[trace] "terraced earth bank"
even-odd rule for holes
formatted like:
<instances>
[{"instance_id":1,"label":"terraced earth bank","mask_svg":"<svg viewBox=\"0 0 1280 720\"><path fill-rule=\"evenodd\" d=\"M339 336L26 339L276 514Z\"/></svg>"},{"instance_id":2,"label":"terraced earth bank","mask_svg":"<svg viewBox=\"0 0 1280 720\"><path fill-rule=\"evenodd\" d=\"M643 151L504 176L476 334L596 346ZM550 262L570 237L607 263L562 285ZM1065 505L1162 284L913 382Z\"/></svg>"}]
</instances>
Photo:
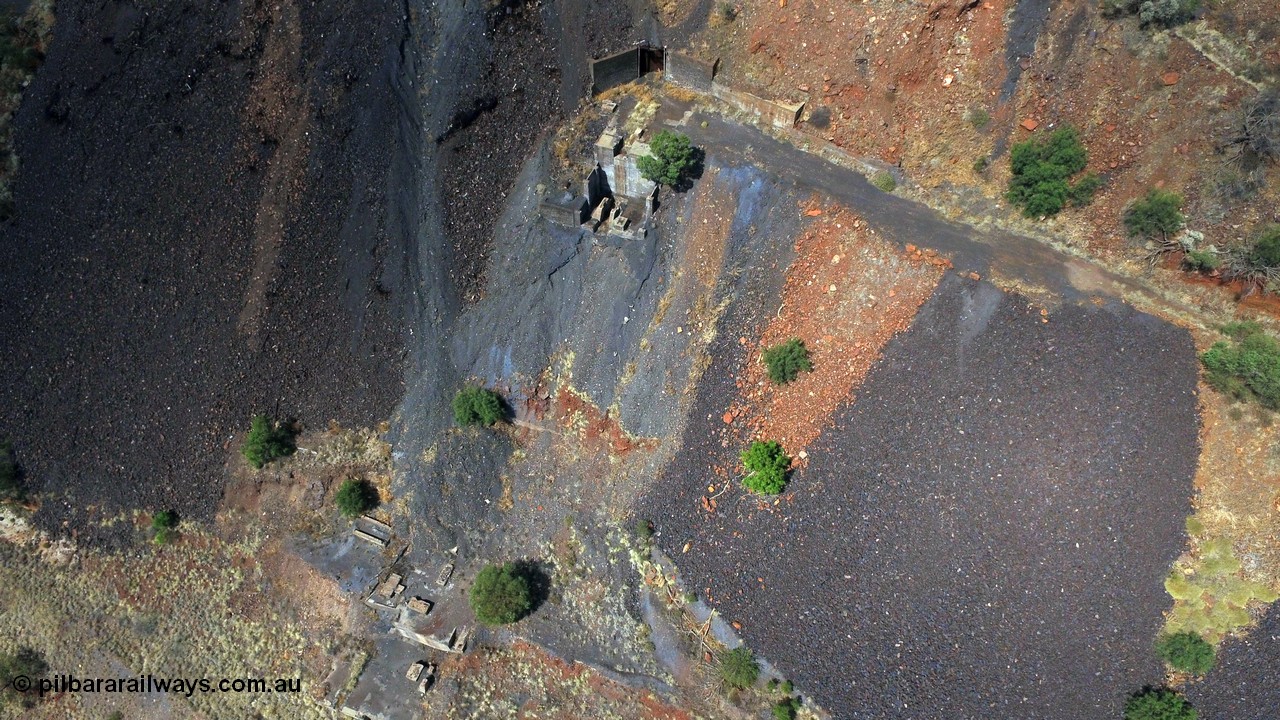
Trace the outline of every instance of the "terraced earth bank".
<instances>
[{"instance_id":1,"label":"terraced earth bank","mask_svg":"<svg viewBox=\"0 0 1280 720\"><path fill-rule=\"evenodd\" d=\"M949 717L1118 718L1124 697L1136 687L1162 681L1164 671L1149 649L1168 603L1161 582L1186 543L1182 529L1197 457L1196 364L1187 333L1121 305L1068 304L1044 315L1028 299L949 273L904 333L891 340L852 403L837 412L833 426L808 448L808 466L796 473L780 503L759 503L733 487L709 513L701 503L715 465L731 466L740 444L721 442L720 418L733 389L718 386L713 378L730 378L739 368L713 365L702 384L682 451L644 502L666 549L676 556L688 584L743 626L744 639L837 716L874 718ZM738 337L740 328L722 328L721 337Z\"/></svg>"}]
</instances>

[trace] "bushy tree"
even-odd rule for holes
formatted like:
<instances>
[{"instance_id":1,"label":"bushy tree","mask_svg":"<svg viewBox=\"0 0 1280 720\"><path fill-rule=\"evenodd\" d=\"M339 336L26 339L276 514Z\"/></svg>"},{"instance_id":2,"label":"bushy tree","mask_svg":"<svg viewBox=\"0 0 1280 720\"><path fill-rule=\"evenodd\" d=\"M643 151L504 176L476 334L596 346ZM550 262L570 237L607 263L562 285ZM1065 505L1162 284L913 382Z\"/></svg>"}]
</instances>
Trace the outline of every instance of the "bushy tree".
<instances>
[{"instance_id":1,"label":"bushy tree","mask_svg":"<svg viewBox=\"0 0 1280 720\"><path fill-rule=\"evenodd\" d=\"M527 615L532 610L532 591L529 581L513 562L497 565L488 565L478 574L470 592L469 602L479 621L489 625L498 625L514 623Z\"/></svg>"},{"instance_id":2,"label":"bushy tree","mask_svg":"<svg viewBox=\"0 0 1280 720\"><path fill-rule=\"evenodd\" d=\"M752 652L744 646L740 646L734 649L723 652L719 655L719 673L722 680L728 687L736 689L745 689L755 684L759 674L759 667Z\"/></svg>"},{"instance_id":3,"label":"bushy tree","mask_svg":"<svg viewBox=\"0 0 1280 720\"><path fill-rule=\"evenodd\" d=\"M250 429L241 452L253 468L260 469L274 459L291 455L295 450L293 433L280 423L274 422L264 414L253 417Z\"/></svg>"},{"instance_id":4,"label":"bushy tree","mask_svg":"<svg viewBox=\"0 0 1280 720\"><path fill-rule=\"evenodd\" d=\"M1212 669L1215 661L1215 651L1212 645L1195 632L1183 631L1162 636L1156 643L1156 651L1159 656L1177 670L1202 675Z\"/></svg>"},{"instance_id":5,"label":"bushy tree","mask_svg":"<svg viewBox=\"0 0 1280 720\"><path fill-rule=\"evenodd\" d=\"M1146 239L1170 237L1181 229L1185 220L1180 210L1183 203L1182 195L1153 187L1143 198L1134 201L1125 211L1123 220L1129 236Z\"/></svg>"},{"instance_id":6,"label":"bushy tree","mask_svg":"<svg viewBox=\"0 0 1280 720\"><path fill-rule=\"evenodd\" d=\"M343 481L333 499L343 517L354 518L377 507L379 503L378 491L366 480L351 478Z\"/></svg>"},{"instance_id":7,"label":"bushy tree","mask_svg":"<svg viewBox=\"0 0 1280 720\"><path fill-rule=\"evenodd\" d=\"M1124 720L1196 720L1197 714L1193 707L1175 691L1163 687L1159 688L1147 687L1131 695L1124 708Z\"/></svg>"},{"instance_id":8,"label":"bushy tree","mask_svg":"<svg viewBox=\"0 0 1280 720\"><path fill-rule=\"evenodd\" d=\"M780 384L788 383L794 380L802 370L808 372L813 370L808 351L801 339L793 338L783 343L771 347L765 350L762 357L767 369L768 376L772 382Z\"/></svg>"},{"instance_id":9,"label":"bushy tree","mask_svg":"<svg viewBox=\"0 0 1280 720\"><path fill-rule=\"evenodd\" d=\"M678 188L682 182L687 179L697 162L697 153L687 136L666 130L657 132L649 144L651 154L637 158L637 166L642 176L654 182Z\"/></svg>"},{"instance_id":10,"label":"bushy tree","mask_svg":"<svg viewBox=\"0 0 1280 720\"><path fill-rule=\"evenodd\" d=\"M1034 137L1013 146L1010 157L1012 175L1006 197L1010 202L1020 207L1026 217L1054 216L1069 203L1086 204L1101 185L1100 179L1095 175L1087 176L1074 186L1070 179L1087 167L1087 154L1075 129L1065 125L1046 136Z\"/></svg>"},{"instance_id":11,"label":"bushy tree","mask_svg":"<svg viewBox=\"0 0 1280 720\"><path fill-rule=\"evenodd\" d=\"M777 441L754 441L741 457L748 474L743 478L743 485L753 492L768 495L779 494L785 487L787 474L791 461Z\"/></svg>"},{"instance_id":12,"label":"bushy tree","mask_svg":"<svg viewBox=\"0 0 1280 720\"><path fill-rule=\"evenodd\" d=\"M1266 408L1280 411L1280 342L1263 332L1256 323L1236 323L1224 327L1224 332L1232 337L1232 341L1219 341L1201 355L1201 360L1206 370L1206 380L1211 387L1240 399L1255 399Z\"/></svg>"},{"instance_id":13,"label":"bushy tree","mask_svg":"<svg viewBox=\"0 0 1280 720\"><path fill-rule=\"evenodd\" d=\"M465 425L481 424L487 426L491 426L504 418L504 412L500 396L494 391L478 386L468 386L457 393L452 404L455 420L458 424Z\"/></svg>"}]
</instances>

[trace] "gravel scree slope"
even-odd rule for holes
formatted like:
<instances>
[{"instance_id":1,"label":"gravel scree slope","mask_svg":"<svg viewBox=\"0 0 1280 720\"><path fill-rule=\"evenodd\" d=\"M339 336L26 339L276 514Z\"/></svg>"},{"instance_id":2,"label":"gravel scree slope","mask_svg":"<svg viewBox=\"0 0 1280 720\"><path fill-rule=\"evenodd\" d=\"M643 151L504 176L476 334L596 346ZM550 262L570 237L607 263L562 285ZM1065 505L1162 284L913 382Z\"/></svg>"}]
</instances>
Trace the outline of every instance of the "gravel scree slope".
<instances>
[{"instance_id":1,"label":"gravel scree slope","mask_svg":"<svg viewBox=\"0 0 1280 720\"><path fill-rule=\"evenodd\" d=\"M684 447L640 509L656 521L663 547L674 554L689 585L742 626L745 639L837 717L886 718L930 717L1079 720L1119 716L1125 694L1164 675L1150 648L1168 603L1161 581L1186 542L1182 530L1197 457L1196 359L1190 338L1182 331L1123 306L1065 305L1044 321L1025 299L949 273L908 330L891 341L851 405L837 412L835 425L810 446L809 467L796 474L784 500L765 509L735 488L709 518L697 502L711 480L707 461L729 463L740 447L722 447L718 427L737 369L713 363L700 390ZM719 337L734 339L751 329L723 327Z\"/></svg>"},{"instance_id":2,"label":"gravel scree slope","mask_svg":"<svg viewBox=\"0 0 1280 720\"><path fill-rule=\"evenodd\" d=\"M106 530L82 521L96 513L111 514L122 508L173 508L190 517L206 516L218 505L226 443L259 410L297 417L316 427L330 419L366 425L389 416L402 391L405 236L386 198L392 155L402 151L395 132L398 109L392 88L405 28L403 4L389 3L105 2L60 1L53 46L16 119L18 149L24 163L16 182L17 219L0 227L0 337L5 338L0 358L0 434L10 437L44 503L37 519L46 528L78 530L81 540L119 543L128 529Z\"/></svg>"}]
</instances>

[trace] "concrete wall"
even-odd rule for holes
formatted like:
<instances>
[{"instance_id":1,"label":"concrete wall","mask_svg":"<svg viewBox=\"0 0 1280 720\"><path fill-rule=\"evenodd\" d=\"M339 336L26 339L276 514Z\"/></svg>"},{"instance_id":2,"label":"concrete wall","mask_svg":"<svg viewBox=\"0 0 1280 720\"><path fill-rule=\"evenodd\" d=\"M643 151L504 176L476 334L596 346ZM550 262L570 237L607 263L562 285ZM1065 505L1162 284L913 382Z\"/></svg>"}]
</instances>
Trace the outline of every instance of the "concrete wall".
<instances>
[{"instance_id":1,"label":"concrete wall","mask_svg":"<svg viewBox=\"0 0 1280 720\"><path fill-rule=\"evenodd\" d=\"M712 95L741 110L752 113L776 127L794 127L803 111L804 103L788 103L772 101L741 91L735 90L719 83L713 83Z\"/></svg>"},{"instance_id":2,"label":"concrete wall","mask_svg":"<svg viewBox=\"0 0 1280 720\"><path fill-rule=\"evenodd\" d=\"M665 52L662 48L637 47L591 61L592 84L591 93L595 95L617 86L635 81L648 72L663 70Z\"/></svg>"},{"instance_id":3,"label":"concrete wall","mask_svg":"<svg viewBox=\"0 0 1280 720\"><path fill-rule=\"evenodd\" d=\"M708 62L700 60L684 53L669 51L665 54L664 65L664 79L669 82L691 88L706 93L711 93L715 74L719 61Z\"/></svg>"},{"instance_id":4,"label":"concrete wall","mask_svg":"<svg viewBox=\"0 0 1280 720\"><path fill-rule=\"evenodd\" d=\"M539 205L539 213L550 222L572 228L580 225L590 217L590 208L585 197L577 196L570 196L554 200L550 199L543 199Z\"/></svg>"}]
</instances>

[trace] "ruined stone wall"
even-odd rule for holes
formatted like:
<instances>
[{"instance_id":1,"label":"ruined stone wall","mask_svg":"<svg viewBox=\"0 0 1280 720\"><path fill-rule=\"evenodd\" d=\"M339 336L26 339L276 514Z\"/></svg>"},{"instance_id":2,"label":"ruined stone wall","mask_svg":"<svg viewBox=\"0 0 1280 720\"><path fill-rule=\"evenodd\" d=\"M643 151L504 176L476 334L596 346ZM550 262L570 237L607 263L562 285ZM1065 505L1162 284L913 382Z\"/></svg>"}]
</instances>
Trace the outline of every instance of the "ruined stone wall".
<instances>
[{"instance_id":1,"label":"ruined stone wall","mask_svg":"<svg viewBox=\"0 0 1280 720\"><path fill-rule=\"evenodd\" d=\"M712 91L713 96L726 102L741 110L752 113L776 127L794 127L804 109L804 103L788 103L768 100L743 91L735 90L719 83L712 83Z\"/></svg>"}]
</instances>

